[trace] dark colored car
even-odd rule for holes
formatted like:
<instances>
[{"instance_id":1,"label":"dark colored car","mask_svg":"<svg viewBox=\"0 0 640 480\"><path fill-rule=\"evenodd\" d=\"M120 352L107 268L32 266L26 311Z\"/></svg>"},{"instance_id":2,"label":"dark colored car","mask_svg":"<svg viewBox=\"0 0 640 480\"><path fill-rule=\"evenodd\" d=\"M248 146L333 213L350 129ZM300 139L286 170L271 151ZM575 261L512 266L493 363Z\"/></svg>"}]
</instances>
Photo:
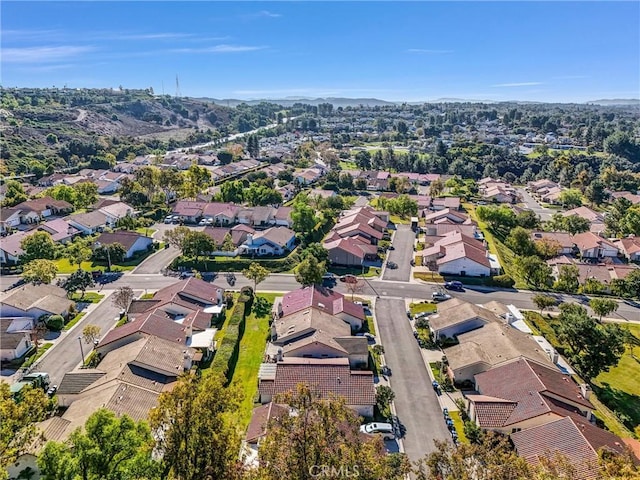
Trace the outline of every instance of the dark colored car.
<instances>
[{"instance_id":1,"label":"dark colored car","mask_svg":"<svg viewBox=\"0 0 640 480\"><path fill-rule=\"evenodd\" d=\"M444 287L445 288L451 290L463 291L465 289L464 288L463 284L459 281L448 281L450 282L445 282Z\"/></svg>"}]
</instances>

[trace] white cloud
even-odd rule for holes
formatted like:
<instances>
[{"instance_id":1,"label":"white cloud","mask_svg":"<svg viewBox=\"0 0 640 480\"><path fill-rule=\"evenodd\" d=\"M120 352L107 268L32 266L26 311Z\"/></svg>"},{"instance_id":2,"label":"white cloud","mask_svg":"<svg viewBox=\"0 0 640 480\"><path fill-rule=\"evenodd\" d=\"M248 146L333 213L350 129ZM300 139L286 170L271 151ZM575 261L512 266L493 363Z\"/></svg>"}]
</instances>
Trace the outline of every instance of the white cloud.
<instances>
[{"instance_id":1,"label":"white cloud","mask_svg":"<svg viewBox=\"0 0 640 480\"><path fill-rule=\"evenodd\" d=\"M254 16L263 17L274 18L278 18L282 16L281 14L271 12L267 10L263 10L259 12Z\"/></svg>"},{"instance_id":2,"label":"white cloud","mask_svg":"<svg viewBox=\"0 0 640 480\"><path fill-rule=\"evenodd\" d=\"M543 83L541 82L518 82L514 83L510 83L496 84L491 86L494 87L499 88L504 87L521 87L534 86L543 85Z\"/></svg>"},{"instance_id":3,"label":"white cloud","mask_svg":"<svg viewBox=\"0 0 640 480\"><path fill-rule=\"evenodd\" d=\"M95 50L95 48L90 46L43 46L39 47L5 48L2 53L2 61L8 63L37 63L54 62L65 59L76 57Z\"/></svg>"},{"instance_id":4,"label":"white cloud","mask_svg":"<svg viewBox=\"0 0 640 480\"><path fill-rule=\"evenodd\" d=\"M436 55L440 54L444 54L453 53L453 50L447 50L429 49L415 48L411 48L407 50L409 53L428 54Z\"/></svg>"},{"instance_id":5,"label":"white cloud","mask_svg":"<svg viewBox=\"0 0 640 480\"><path fill-rule=\"evenodd\" d=\"M182 48L169 50L173 53L192 53L196 54L201 53L237 53L261 50L266 49L266 46L233 45L225 44L222 44L213 46L198 48Z\"/></svg>"},{"instance_id":6,"label":"white cloud","mask_svg":"<svg viewBox=\"0 0 640 480\"><path fill-rule=\"evenodd\" d=\"M110 39L119 40L144 40L167 39L172 39L187 38L194 37L194 34L182 33L165 32L163 33L132 34L114 34L108 37Z\"/></svg>"}]
</instances>

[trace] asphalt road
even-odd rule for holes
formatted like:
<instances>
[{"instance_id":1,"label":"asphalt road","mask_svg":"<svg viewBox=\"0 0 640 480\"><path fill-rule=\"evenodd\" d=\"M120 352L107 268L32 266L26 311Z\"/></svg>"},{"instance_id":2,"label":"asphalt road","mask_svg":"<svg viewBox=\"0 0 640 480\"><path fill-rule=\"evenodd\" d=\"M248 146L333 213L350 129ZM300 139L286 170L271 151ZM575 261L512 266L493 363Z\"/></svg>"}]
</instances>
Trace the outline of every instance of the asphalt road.
<instances>
[{"instance_id":1,"label":"asphalt road","mask_svg":"<svg viewBox=\"0 0 640 480\"><path fill-rule=\"evenodd\" d=\"M378 299L375 304L376 318L379 331L385 350L384 354L386 363L391 369L390 383L395 395L395 406L399 422L406 429L403 441L404 449L411 461L415 461L434 450L434 439L442 440L451 438L443 419L440 406L436 394L433 389L419 348L413 336L411 326L406 316L406 309L404 299Z\"/></svg>"},{"instance_id":2,"label":"asphalt road","mask_svg":"<svg viewBox=\"0 0 640 480\"><path fill-rule=\"evenodd\" d=\"M557 211L542 206L534 199L532 195L523 188L516 188L523 201L528 208L536 213L540 217L543 222L550 220L552 215Z\"/></svg>"},{"instance_id":3,"label":"asphalt road","mask_svg":"<svg viewBox=\"0 0 640 480\"><path fill-rule=\"evenodd\" d=\"M180 250L170 245L169 248L163 249L157 252L146 259L132 271L136 274L157 274L168 265L180 254Z\"/></svg>"},{"instance_id":4,"label":"asphalt road","mask_svg":"<svg viewBox=\"0 0 640 480\"><path fill-rule=\"evenodd\" d=\"M438 284L428 284L365 279L363 289L359 294L366 295L417 300L431 299L431 293L439 289ZM492 300L507 304L512 304L519 308L536 310L537 308L531 299L537 292L483 289L479 287L471 287L462 292L449 292L452 296L461 298L475 304L482 304ZM156 290L175 283L178 279L174 277L166 277L160 274L125 274L115 281L107 285L103 288L114 289L120 286L127 285L139 290ZM292 275L284 274L272 274L263 282L258 285L258 290L270 292L285 292L293 290L300 286ZM609 317L623 320L640 320L640 309L634 307L623 302L618 302L618 310ZM244 286L254 284L237 272L235 285L230 287L223 274L212 281L223 288L238 290ZM588 298L575 295L553 294L560 302L573 302L588 306ZM342 282L336 282L335 290L344 294L350 294Z\"/></svg>"},{"instance_id":5,"label":"asphalt road","mask_svg":"<svg viewBox=\"0 0 640 480\"><path fill-rule=\"evenodd\" d=\"M413 249L415 242L415 234L411 229L409 225L397 225L397 230L394 236L393 243L394 249L387 252L387 261L393 261L398 265L398 269L392 269L386 266L383 275L383 280L409 282L411 274L411 267L410 263L413 256Z\"/></svg>"},{"instance_id":6,"label":"asphalt road","mask_svg":"<svg viewBox=\"0 0 640 480\"><path fill-rule=\"evenodd\" d=\"M83 339L79 341L78 337L82 335L82 330L86 324L98 325L101 329L101 338L117 323L119 309L113 305L110 297L111 291L96 309L86 315L68 332L61 332L61 337L55 341L55 345L36 365L33 371L43 371L49 373L52 384L59 385L65 373L71 371L81 363L82 357L80 346L80 341L86 358L92 350L92 345L86 344Z\"/></svg>"}]
</instances>

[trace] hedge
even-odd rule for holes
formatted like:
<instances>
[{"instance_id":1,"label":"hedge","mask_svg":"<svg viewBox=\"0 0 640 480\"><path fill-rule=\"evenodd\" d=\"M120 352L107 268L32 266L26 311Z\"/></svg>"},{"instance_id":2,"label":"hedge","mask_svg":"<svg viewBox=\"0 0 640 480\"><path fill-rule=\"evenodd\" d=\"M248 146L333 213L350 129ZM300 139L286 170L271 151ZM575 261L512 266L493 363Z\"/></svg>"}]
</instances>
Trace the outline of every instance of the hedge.
<instances>
[{"instance_id":1,"label":"hedge","mask_svg":"<svg viewBox=\"0 0 640 480\"><path fill-rule=\"evenodd\" d=\"M271 272L275 273L291 271L299 262L299 256L295 253L291 253L287 258L271 259L232 258L227 260L210 259L197 261L192 258L178 257L171 263L171 268L177 270L180 266L190 270L195 269L199 271L210 272L238 272L247 269L251 263L257 262Z\"/></svg>"},{"instance_id":2,"label":"hedge","mask_svg":"<svg viewBox=\"0 0 640 480\"><path fill-rule=\"evenodd\" d=\"M244 333L246 315L251 309L251 305L253 297L246 295L241 295L236 303L224 333L224 336L218 347L214 358L211 365L211 371L223 373L227 379L227 384L231 381L238 358L240 341Z\"/></svg>"}]
</instances>

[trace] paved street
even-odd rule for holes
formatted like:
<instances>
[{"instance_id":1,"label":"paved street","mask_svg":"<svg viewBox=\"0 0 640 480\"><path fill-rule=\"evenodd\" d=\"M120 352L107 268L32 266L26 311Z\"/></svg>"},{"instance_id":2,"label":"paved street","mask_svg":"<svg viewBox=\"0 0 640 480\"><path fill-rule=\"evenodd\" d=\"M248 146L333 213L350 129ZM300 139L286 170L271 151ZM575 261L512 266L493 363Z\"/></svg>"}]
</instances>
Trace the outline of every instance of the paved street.
<instances>
[{"instance_id":1,"label":"paved street","mask_svg":"<svg viewBox=\"0 0 640 480\"><path fill-rule=\"evenodd\" d=\"M101 338L117 323L119 309L113 305L110 296L106 296L100 305L93 311L86 315L68 332L61 332L61 337L56 340L55 345L37 364L33 371L43 371L49 373L51 379L51 383L59 385L65 373L74 369L81 361L80 343L78 339L85 325L92 324L101 327ZM82 346L86 358L92 350L92 345L88 345L82 340ZM104 292L109 294L113 292Z\"/></svg>"},{"instance_id":2,"label":"paved street","mask_svg":"<svg viewBox=\"0 0 640 480\"><path fill-rule=\"evenodd\" d=\"M437 284L414 283L366 279L361 295L423 300L431 297L431 293L439 289ZM537 310L531 299L537 292L483 289L479 287L471 287L462 292L449 292L454 295L472 303L484 303L494 300L507 304L512 304L519 308ZM120 277L117 281L107 284L105 288L114 289L120 286L128 285L135 289L143 289L156 290L172 284L179 280L175 277L166 277L160 274L127 274ZM284 274L272 274L257 287L261 291L284 292L296 289L300 286L292 275ZM640 309L623 302L619 302L619 309L609 317L624 320L640 320ZM231 288L237 290L247 285L252 287L253 283L237 272L235 285L231 287L227 282L224 276L217 277L213 282L224 288ZM588 301L583 297L571 295L553 294L560 302L576 302L588 307ZM336 283L335 290L341 293L351 294L340 281Z\"/></svg>"},{"instance_id":3,"label":"paved street","mask_svg":"<svg viewBox=\"0 0 640 480\"><path fill-rule=\"evenodd\" d=\"M392 269L387 266L384 271L383 278L384 280L408 282L410 280L411 270L410 262L413 256L413 249L415 241L415 234L411 229L409 225L399 225L393 239L393 244L394 250L387 251L387 260L395 262L399 267L396 269Z\"/></svg>"},{"instance_id":4,"label":"paved street","mask_svg":"<svg viewBox=\"0 0 640 480\"><path fill-rule=\"evenodd\" d=\"M543 207L534 199L532 195L523 188L517 188L516 190L521 197L523 201L528 208L536 213L540 217L543 222L550 220L552 215L557 212L555 210Z\"/></svg>"},{"instance_id":5,"label":"paved street","mask_svg":"<svg viewBox=\"0 0 640 480\"><path fill-rule=\"evenodd\" d=\"M158 273L168 265L180 254L180 250L170 245L169 248L163 249L152 255L146 259L132 271L136 274L145 274Z\"/></svg>"},{"instance_id":6,"label":"paved street","mask_svg":"<svg viewBox=\"0 0 640 480\"><path fill-rule=\"evenodd\" d=\"M377 299L375 306L377 324L380 331L378 332L385 349L385 359L392 372L390 379L391 386L395 393L395 405L399 421L407 430L403 440L404 448L411 461L415 461L434 450L433 439L451 439L450 435L443 420L439 403L433 389L419 348L413 336L410 322L407 319L404 299Z\"/></svg>"}]
</instances>

